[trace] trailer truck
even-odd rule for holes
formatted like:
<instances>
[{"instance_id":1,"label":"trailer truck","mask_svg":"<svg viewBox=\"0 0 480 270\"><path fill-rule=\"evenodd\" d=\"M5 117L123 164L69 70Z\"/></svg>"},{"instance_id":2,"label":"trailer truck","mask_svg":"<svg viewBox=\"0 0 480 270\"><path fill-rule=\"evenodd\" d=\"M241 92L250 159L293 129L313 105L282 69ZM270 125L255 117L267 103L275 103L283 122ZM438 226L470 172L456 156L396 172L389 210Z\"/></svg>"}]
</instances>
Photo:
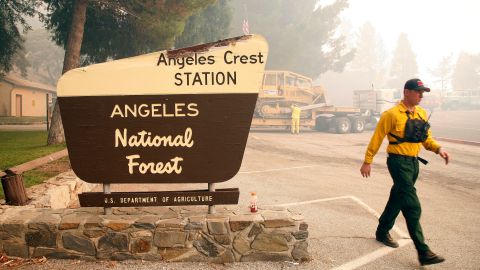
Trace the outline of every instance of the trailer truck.
<instances>
[{"instance_id":1,"label":"trailer truck","mask_svg":"<svg viewBox=\"0 0 480 270\"><path fill-rule=\"evenodd\" d=\"M326 132L347 133L352 132L359 133L363 131L367 125L376 123L377 117L368 110L363 110L359 107L338 107L327 103L326 92L324 88L320 86L313 86L311 78L290 71L268 70L264 75L262 89L260 90L252 122L252 127L277 127L289 129L291 122L291 105L296 104L302 111L300 121L300 126Z\"/></svg>"}]
</instances>

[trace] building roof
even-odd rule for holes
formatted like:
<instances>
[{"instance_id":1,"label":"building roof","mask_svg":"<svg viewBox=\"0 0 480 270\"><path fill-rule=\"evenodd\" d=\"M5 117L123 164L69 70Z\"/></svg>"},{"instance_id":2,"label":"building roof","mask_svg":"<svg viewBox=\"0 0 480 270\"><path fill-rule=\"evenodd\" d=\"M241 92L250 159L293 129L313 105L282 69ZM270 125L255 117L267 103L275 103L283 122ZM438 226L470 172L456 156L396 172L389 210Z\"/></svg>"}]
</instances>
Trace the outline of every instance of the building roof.
<instances>
[{"instance_id":1,"label":"building roof","mask_svg":"<svg viewBox=\"0 0 480 270\"><path fill-rule=\"evenodd\" d=\"M37 90L53 93L56 93L56 88L53 86L31 81L25 79L10 73L2 78L0 78L0 80L3 80L8 82L18 87L24 87L31 88Z\"/></svg>"}]
</instances>

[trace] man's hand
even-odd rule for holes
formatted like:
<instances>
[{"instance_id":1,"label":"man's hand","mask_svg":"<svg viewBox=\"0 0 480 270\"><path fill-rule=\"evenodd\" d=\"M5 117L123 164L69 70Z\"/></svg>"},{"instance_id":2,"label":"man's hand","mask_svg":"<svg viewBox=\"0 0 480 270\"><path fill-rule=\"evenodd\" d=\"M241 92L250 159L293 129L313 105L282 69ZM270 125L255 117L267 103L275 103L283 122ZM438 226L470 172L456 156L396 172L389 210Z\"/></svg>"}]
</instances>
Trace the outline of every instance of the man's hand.
<instances>
[{"instance_id":1,"label":"man's hand","mask_svg":"<svg viewBox=\"0 0 480 270\"><path fill-rule=\"evenodd\" d=\"M369 177L370 175L371 169L371 165L367 163L363 163L360 169L360 171L363 177Z\"/></svg>"},{"instance_id":2,"label":"man's hand","mask_svg":"<svg viewBox=\"0 0 480 270\"><path fill-rule=\"evenodd\" d=\"M438 154L445 160L445 164L447 165L449 161L449 157L450 159L448 152L444 151L440 149Z\"/></svg>"}]
</instances>

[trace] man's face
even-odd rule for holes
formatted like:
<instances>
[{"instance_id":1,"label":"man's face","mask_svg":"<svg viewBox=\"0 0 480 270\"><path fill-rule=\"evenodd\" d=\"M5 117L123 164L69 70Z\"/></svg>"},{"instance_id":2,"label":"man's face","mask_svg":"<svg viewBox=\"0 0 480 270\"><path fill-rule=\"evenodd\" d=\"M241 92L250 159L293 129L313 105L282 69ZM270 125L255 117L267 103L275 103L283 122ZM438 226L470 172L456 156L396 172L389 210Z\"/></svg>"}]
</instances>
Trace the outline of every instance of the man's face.
<instances>
[{"instance_id":1,"label":"man's face","mask_svg":"<svg viewBox=\"0 0 480 270\"><path fill-rule=\"evenodd\" d=\"M408 104L413 106L418 105L423 97L423 95L424 91L422 90L418 91L405 89L404 92L405 100Z\"/></svg>"}]
</instances>

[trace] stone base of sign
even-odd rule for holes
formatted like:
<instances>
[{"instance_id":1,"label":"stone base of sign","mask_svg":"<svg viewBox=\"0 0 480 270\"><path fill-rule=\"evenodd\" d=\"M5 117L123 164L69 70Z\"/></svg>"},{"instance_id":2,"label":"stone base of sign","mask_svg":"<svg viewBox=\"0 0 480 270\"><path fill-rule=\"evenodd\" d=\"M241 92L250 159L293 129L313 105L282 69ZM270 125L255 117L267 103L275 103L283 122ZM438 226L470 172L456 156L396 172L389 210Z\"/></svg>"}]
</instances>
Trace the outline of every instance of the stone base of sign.
<instances>
[{"instance_id":1,"label":"stone base of sign","mask_svg":"<svg viewBox=\"0 0 480 270\"><path fill-rule=\"evenodd\" d=\"M80 206L78 196L81 193L90 191L98 185L98 184L87 183L76 176L72 170L70 170L53 177L41 184L27 188L27 195L30 200L27 204L37 208L51 208L55 209L70 208L76 208Z\"/></svg>"},{"instance_id":2,"label":"stone base of sign","mask_svg":"<svg viewBox=\"0 0 480 270\"><path fill-rule=\"evenodd\" d=\"M0 250L11 256L31 258L44 256L48 258L93 260L115 260L194 261L220 263L262 261L305 261L310 259L308 251L308 226L301 215L279 207L261 209L256 213L250 213L237 206L233 207L216 206L217 214L207 214L207 206L130 208L113 208L113 215L103 215L103 208L51 209L27 209L23 207L2 207L0 211Z\"/></svg>"}]
</instances>

